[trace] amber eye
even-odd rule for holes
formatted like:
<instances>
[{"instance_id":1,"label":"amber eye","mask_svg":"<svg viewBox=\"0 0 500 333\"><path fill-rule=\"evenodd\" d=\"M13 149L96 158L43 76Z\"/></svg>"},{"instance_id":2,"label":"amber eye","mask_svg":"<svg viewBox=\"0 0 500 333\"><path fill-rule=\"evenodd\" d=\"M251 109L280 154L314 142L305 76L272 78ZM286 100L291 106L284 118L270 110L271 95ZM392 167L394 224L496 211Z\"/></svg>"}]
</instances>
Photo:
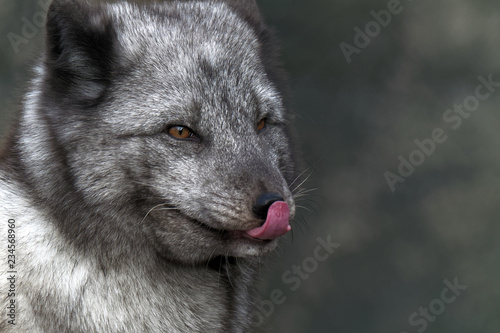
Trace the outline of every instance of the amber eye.
<instances>
[{"instance_id":1,"label":"amber eye","mask_svg":"<svg viewBox=\"0 0 500 333\"><path fill-rule=\"evenodd\" d=\"M169 136L170 135L175 138L180 139L187 139L192 138L194 137L194 133L188 128L183 126L173 126L168 129Z\"/></svg>"},{"instance_id":2,"label":"amber eye","mask_svg":"<svg viewBox=\"0 0 500 333\"><path fill-rule=\"evenodd\" d=\"M266 123L266 119L265 118L261 120L260 120L257 125L257 130L260 131L265 127Z\"/></svg>"}]
</instances>

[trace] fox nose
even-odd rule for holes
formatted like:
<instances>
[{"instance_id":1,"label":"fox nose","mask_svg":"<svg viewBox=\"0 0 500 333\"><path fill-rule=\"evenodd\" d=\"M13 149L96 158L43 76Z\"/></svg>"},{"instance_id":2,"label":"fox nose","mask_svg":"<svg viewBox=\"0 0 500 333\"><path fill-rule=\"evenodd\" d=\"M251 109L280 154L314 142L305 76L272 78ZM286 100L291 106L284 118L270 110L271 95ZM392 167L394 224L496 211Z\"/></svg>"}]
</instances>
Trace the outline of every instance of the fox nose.
<instances>
[{"instance_id":1,"label":"fox nose","mask_svg":"<svg viewBox=\"0 0 500 333\"><path fill-rule=\"evenodd\" d=\"M284 201L284 200L279 194L273 193L264 193L259 196L253 207L253 211L254 215L263 220L266 220L267 214L270 206L274 203L278 201Z\"/></svg>"}]
</instances>

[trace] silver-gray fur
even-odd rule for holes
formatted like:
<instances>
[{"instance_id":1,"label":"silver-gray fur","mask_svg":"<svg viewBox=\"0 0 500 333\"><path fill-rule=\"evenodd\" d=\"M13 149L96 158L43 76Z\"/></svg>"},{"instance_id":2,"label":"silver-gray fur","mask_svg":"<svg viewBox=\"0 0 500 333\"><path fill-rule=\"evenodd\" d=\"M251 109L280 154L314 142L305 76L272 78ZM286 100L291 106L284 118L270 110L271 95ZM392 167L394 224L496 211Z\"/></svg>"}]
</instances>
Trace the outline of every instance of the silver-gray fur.
<instances>
[{"instance_id":1,"label":"silver-gray fur","mask_svg":"<svg viewBox=\"0 0 500 333\"><path fill-rule=\"evenodd\" d=\"M167 2L143 7L123 2L112 4L91 4L83 0L53 0L47 19L46 49L24 102L24 106L3 150L0 161L0 262L5 273L7 220L16 220L16 326L9 324L5 315L8 298L3 291L7 281L2 274L0 332L74 332L249 332L258 266L262 256L273 251L278 241L260 241L243 237L243 231L258 227L264 222L252 212L253 203L261 193L279 193L287 203L293 216L295 208L290 186L296 176L288 126L289 117L284 104L280 71L276 66L272 37L261 19L254 1L219 1ZM167 132L173 126L181 126L195 134L184 141ZM259 130L256 125L264 118L266 126Z\"/></svg>"}]
</instances>

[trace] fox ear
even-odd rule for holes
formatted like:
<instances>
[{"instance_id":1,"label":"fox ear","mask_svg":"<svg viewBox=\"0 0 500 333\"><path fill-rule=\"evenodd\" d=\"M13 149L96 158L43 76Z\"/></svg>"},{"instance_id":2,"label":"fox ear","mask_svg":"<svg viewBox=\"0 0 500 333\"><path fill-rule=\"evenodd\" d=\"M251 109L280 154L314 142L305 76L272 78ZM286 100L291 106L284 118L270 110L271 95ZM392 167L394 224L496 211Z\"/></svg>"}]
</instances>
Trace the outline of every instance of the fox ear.
<instances>
[{"instance_id":1,"label":"fox ear","mask_svg":"<svg viewBox=\"0 0 500 333\"><path fill-rule=\"evenodd\" d=\"M103 96L111 80L111 76L113 71L116 47L116 35L112 22L103 5L92 5L84 0L54 0L48 9L46 28L46 55L45 60L48 71L48 82L51 86L49 90L60 94L59 98L63 98L69 102L77 103L83 106L91 106L96 104Z\"/></svg>"}]
</instances>

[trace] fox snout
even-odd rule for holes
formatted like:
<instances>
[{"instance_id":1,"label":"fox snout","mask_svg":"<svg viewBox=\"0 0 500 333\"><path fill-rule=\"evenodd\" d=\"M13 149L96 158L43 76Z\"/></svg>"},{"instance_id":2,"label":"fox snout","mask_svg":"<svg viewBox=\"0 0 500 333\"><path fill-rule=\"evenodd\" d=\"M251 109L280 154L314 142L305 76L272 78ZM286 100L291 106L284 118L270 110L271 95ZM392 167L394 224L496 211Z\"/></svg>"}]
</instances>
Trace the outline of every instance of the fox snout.
<instances>
[{"instance_id":1,"label":"fox snout","mask_svg":"<svg viewBox=\"0 0 500 333\"><path fill-rule=\"evenodd\" d=\"M275 239L285 234L292 229L289 223L290 215L290 210L288 205L280 195L272 193L265 193L260 195L256 203L253 208L253 213L260 218L265 220L264 224L260 227L247 231L247 235L254 238L265 240L270 240Z\"/></svg>"},{"instance_id":2,"label":"fox snout","mask_svg":"<svg viewBox=\"0 0 500 333\"><path fill-rule=\"evenodd\" d=\"M268 212L269 209L271 205L278 201L284 201L284 200L281 195L274 193L262 193L257 199L254 205L253 206L253 210L252 210L255 216L263 220L265 220L267 216Z\"/></svg>"}]
</instances>

